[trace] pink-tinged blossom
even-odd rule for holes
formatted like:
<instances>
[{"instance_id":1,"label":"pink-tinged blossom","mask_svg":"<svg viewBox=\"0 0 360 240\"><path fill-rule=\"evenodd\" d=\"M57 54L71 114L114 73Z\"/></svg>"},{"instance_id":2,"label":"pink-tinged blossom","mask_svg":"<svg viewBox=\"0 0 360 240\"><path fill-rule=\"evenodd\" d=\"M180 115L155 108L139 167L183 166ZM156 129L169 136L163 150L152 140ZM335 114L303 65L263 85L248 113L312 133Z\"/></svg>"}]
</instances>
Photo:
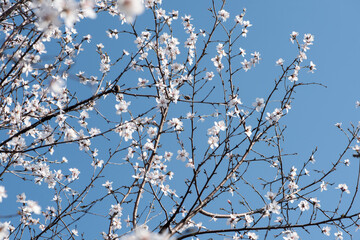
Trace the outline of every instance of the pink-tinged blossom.
<instances>
[{"instance_id":1,"label":"pink-tinged blossom","mask_svg":"<svg viewBox=\"0 0 360 240\"><path fill-rule=\"evenodd\" d=\"M132 103L130 102L131 101L127 102L123 100L122 100L117 104L115 105L116 111L117 109L116 114L120 115L121 113L129 111L128 110L128 106Z\"/></svg>"},{"instance_id":2,"label":"pink-tinged blossom","mask_svg":"<svg viewBox=\"0 0 360 240\"><path fill-rule=\"evenodd\" d=\"M188 158L189 154L186 150L182 149L184 150L178 150L177 152L178 154L176 158L178 160L184 161L183 162Z\"/></svg>"},{"instance_id":3,"label":"pink-tinged blossom","mask_svg":"<svg viewBox=\"0 0 360 240\"><path fill-rule=\"evenodd\" d=\"M212 72L207 72L205 78L205 79L210 80L212 80L214 76L214 73Z\"/></svg>"},{"instance_id":4,"label":"pink-tinged blossom","mask_svg":"<svg viewBox=\"0 0 360 240\"><path fill-rule=\"evenodd\" d=\"M246 72L251 69L251 62L248 62L245 58L243 62L240 63L243 65L243 68L245 71Z\"/></svg>"},{"instance_id":5,"label":"pink-tinged blossom","mask_svg":"<svg viewBox=\"0 0 360 240\"><path fill-rule=\"evenodd\" d=\"M162 18L166 19L167 18L166 11L164 9L160 8L155 10L156 16L157 19L161 19Z\"/></svg>"},{"instance_id":6,"label":"pink-tinged blossom","mask_svg":"<svg viewBox=\"0 0 360 240\"><path fill-rule=\"evenodd\" d=\"M218 12L218 15L222 20L223 21L225 22L230 16L230 15L226 10L222 9Z\"/></svg>"},{"instance_id":7,"label":"pink-tinged blossom","mask_svg":"<svg viewBox=\"0 0 360 240\"><path fill-rule=\"evenodd\" d=\"M298 187L298 186L295 181L290 181L288 185L288 188L293 191L299 188Z\"/></svg>"},{"instance_id":8,"label":"pink-tinged blossom","mask_svg":"<svg viewBox=\"0 0 360 240\"><path fill-rule=\"evenodd\" d=\"M310 34L304 34L304 38L303 41L305 44L312 45L314 40L314 35L313 35L309 33Z\"/></svg>"},{"instance_id":9,"label":"pink-tinged blossom","mask_svg":"<svg viewBox=\"0 0 360 240\"><path fill-rule=\"evenodd\" d=\"M156 98L157 106L158 109L162 109L167 108L167 106L169 102L170 101L166 99L164 95L162 95L158 98Z\"/></svg>"},{"instance_id":10,"label":"pink-tinged blossom","mask_svg":"<svg viewBox=\"0 0 360 240\"><path fill-rule=\"evenodd\" d=\"M169 120L168 125L172 127L174 127L175 131L182 131L183 129L183 123L179 120L181 119L175 118L171 118L173 119Z\"/></svg>"},{"instance_id":11,"label":"pink-tinged blossom","mask_svg":"<svg viewBox=\"0 0 360 240\"><path fill-rule=\"evenodd\" d=\"M278 214L280 214L281 206L277 203L279 202L273 201L268 205L267 204L267 208L266 210L273 213Z\"/></svg>"},{"instance_id":12,"label":"pink-tinged blossom","mask_svg":"<svg viewBox=\"0 0 360 240\"><path fill-rule=\"evenodd\" d=\"M172 101L176 104L178 99L179 99L180 93L180 91L178 89L174 88L170 88L168 94L168 95Z\"/></svg>"},{"instance_id":13,"label":"pink-tinged blossom","mask_svg":"<svg viewBox=\"0 0 360 240\"><path fill-rule=\"evenodd\" d=\"M242 104L241 100L237 95L235 96L231 96L231 100L229 102L229 107L234 107L238 105L238 104Z\"/></svg>"},{"instance_id":14,"label":"pink-tinged blossom","mask_svg":"<svg viewBox=\"0 0 360 240\"><path fill-rule=\"evenodd\" d=\"M145 88L146 84L148 84L149 80L144 79L142 78L138 78L138 86L144 88Z\"/></svg>"},{"instance_id":15,"label":"pink-tinged blossom","mask_svg":"<svg viewBox=\"0 0 360 240\"><path fill-rule=\"evenodd\" d=\"M218 122L214 122L215 128L219 131L225 131L227 127L226 126L224 121L220 121Z\"/></svg>"},{"instance_id":16,"label":"pink-tinged blossom","mask_svg":"<svg viewBox=\"0 0 360 240\"><path fill-rule=\"evenodd\" d=\"M266 198L272 201L275 199L276 195L275 193L268 191L266 195L265 196Z\"/></svg>"},{"instance_id":17,"label":"pink-tinged blossom","mask_svg":"<svg viewBox=\"0 0 360 240\"><path fill-rule=\"evenodd\" d=\"M174 153L165 151L164 158L166 161L170 161L173 155L173 154Z\"/></svg>"},{"instance_id":18,"label":"pink-tinged blossom","mask_svg":"<svg viewBox=\"0 0 360 240\"><path fill-rule=\"evenodd\" d=\"M144 145L144 149L147 150L154 150L154 145L150 139L147 139L147 141Z\"/></svg>"},{"instance_id":19,"label":"pink-tinged blossom","mask_svg":"<svg viewBox=\"0 0 360 240\"><path fill-rule=\"evenodd\" d=\"M152 138L156 136L157 134L157 128L155 127L149 127L149 130L148 128L147 132L150 138Z\"/></svg>"},{"instance_id":20,"label":"pink-tinged blossom","mask_svg":"<svg viewBox=\"0 0 360 240\"><path fill-rule=\"evenodd\" d=\"M265 119L271 124L275 123L275 122L279 121L283 114L281 109L276 108L273 113L266 113L267 115Z\"/></svg>"}]
</instances>

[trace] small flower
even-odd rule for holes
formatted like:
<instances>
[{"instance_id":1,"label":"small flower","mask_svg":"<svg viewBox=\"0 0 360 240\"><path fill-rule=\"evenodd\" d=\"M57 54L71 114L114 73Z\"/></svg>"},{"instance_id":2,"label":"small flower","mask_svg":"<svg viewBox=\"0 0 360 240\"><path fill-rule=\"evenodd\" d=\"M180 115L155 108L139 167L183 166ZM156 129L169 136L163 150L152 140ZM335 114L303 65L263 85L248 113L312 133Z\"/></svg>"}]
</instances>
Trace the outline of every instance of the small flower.
<instances>
[{"instance_id":1,"label":"small flower","mask_svg":"<svg viewBox=\"0 0 360 240\"><path fill-rule=\"evenodd\" d=\"M310 207L308 202L304 200L302 201L298 204L299 209L302 211L309 210Z\"/></svg>"},{"instance_id":2,"label":"small flower","mask_svg":"<svg viewBox=\"0 0 360 240\"><path fill-rule=\"evenodd\" d=\"M213 149L219 146L218 144L219 138L215 136L210 136L208 140L208 144L209 144L211 149Z\"/></svg>"},{"instance_id":3,"label":"small flower","mask_svg":"<svg viewBox=\"0 0 360 240\"><path fill-rule=\"evenodd\" d=\"M230 16L230 14L226 11L223 9L221 9L218 13L219 17L225 22Z\"/></svg>"},{"instance_id":4,"label":"small flower","mask_svg":"<svg viewBox=\"0 0 360 240\"><path fill-rule=\"evenodd\" d=\"M182 149L184 150L178 150L177 152L178 154L176 159L180 160L184 162L189 155L190 154L185 151L187 150Z\"/></svg>"},{"instance_id":5,"label":"small flower","mask_svg":"<svg viewBox=\"0 0 360 240\"><path fill-rule=\"evenodd\" d=\"M281 58L280 58L276 61L276 65L283 66L284 60Z\"/></svg>"},{"instance_id":6,"label":"small flower","mask_svg":"<svg viewBox=\"0 0 360 240\"><path fill-rule=\"evenodd\" d=\"M238 49L240 50L239 55L240 55L244 57L246 54L245 50L241 48Z\"/></svg>"},{"instance_id":7,"label":"small flower","mask_svg":"<svg viewBox=\"0 0 360 240\"><path fill-rule=\"evenodd\" d=\"M214 76L214 73L212 72L207 72L206 75L205 79L210 80L212 80Z\"/></svg>"},{"instance_id":8,"label":"small flower","mask_svg":"<svg viewBox=\"0 0 360 240\"><path fill-rule=\"evenodd\" d=\"M279 202L273 201L268 205L267 204L267 209L268 211L276 214L280 214L280 212L281 206L277 203Z\"/></svg>"},{"instance_id":9,"label":"small flower","mask_svg":"<svg viewBox=\"0 0 360 240\"><path fill-rule=\"evenodd\" d=\"M246 126L245 129L245 134L250 138L252 134L252 130L251 132L252 127L249 125L250 126Z\"/></svg>"},{"instance_id":10,"label":"small flower","mask_svg":"<svg viewBox=\"0 0 360 240\"><path fill-rule=\"evenodd\" d=\"M334 233L334 234L336 238L336 240L343 240L343 233L339 231L336 233Z\"/></svg>"},{"instance_id":11,"label":"small flower","mask_svg":"<svg viewBox=\"0 0 360 240\"><path fill-rule=\"evenodd\" d=\"M322 228L322 233L327 236L330 236L330 232L331 228L328 226L326 226Z\"/></svg>"},{"instance_id":12,"label":"small flower","mask_svg":"<svg viewBox=\"0 0 360 240\"><path fill-rule=\"evenodd\" d=\"M339 189L343 192L347 192L346 193L350 194L350 190L349 192L348 187L346 184L338 184L338 187L335 189Z\"/></svg>"},{"instance_id":13,"label":"small flower","mask_svg":"<svg viewBox=\"0 0 360 240\"><path fill-rule=\"evenodd\" d=\"M276 195L275 193L268 191L270 192L266 192L268 193L265 195L266 198L272 201L275 199Z\"/></svg>"},{"instance_id":14,"label":"small flower","mask_svg":"<svg viewBox=\"0 0 360 240\"><path fill-rule=\"evenodd\" d=\"M321 190L322 193L322 191L326 191L327 190L327 186L328 184L323 181L322 182L320 186Z\"/></svg>"},{"instance_id":15,"label":"small flower","mask_svg":"<svg viewBox=\"0 0 360 240\"><path fill-rule=\"evenodd\" d=\"M68 178L69 183L71 181L79 178L80 171L76 168L70 168L69 170L71 173L71 177Z\"/></svg>"},{"instance_id":16,"label":"small flower","mask_svg":"<svg viewBox=\"0 0 360 240\"><path fill-rule=\"evenodd\" d=\"M290 34L291 38L290 39L292 43L294 43L294 39L295 41L299 33L294 31Z\"/></svg>"},{"instance_id":17,"label":"small flower","mask_svg":"<svg viewBox=\"0 0 360 240\"><path fill-rule=\"evenodd\" d=\"M315 66L316 66L311 60L310 62L309 71L312 73L314 73L314 70L316 70Z\"/></svg>"},{"instance_id":18,"label":"small flower","mask_svg":"<svg viewBox=\"0 0 360 240\"><path fill-rule=\"evenodd\" d=\"M345 159L344 162L345 166L349 166L350 164L350 160L349 159Z\"/></svg>"},{"instance_id":19,"label":"small flower","mask_svg":"<svg viewBox=\"0 0 360 240\"><path fill-rule=\"evenodd\" d=\"M262 98L256 98L256 101L252 104L256 109L257 112L260 112L263 107L265 106L264 101L264 99Z\"/></svg>"},{"instance_id":20,"label":"small flower","mask_svg":"<svg viewBox=\"0 0 360 240\"><path fill-rule=\"evenodd\" d=\"M232 225L230 226L235 227L238 221L238 220L236 216L232 214L230 214L230 218L228 218L227 223L227 225Z\"/></svg>"}]
</instances>

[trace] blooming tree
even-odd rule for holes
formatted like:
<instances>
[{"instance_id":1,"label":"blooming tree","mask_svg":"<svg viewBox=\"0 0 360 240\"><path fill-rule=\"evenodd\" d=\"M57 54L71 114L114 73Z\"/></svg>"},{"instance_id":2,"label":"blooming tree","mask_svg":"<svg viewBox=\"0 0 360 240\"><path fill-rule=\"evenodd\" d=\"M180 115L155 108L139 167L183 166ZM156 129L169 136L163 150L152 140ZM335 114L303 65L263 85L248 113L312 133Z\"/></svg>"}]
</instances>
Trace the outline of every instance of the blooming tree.
<instances>
[{"instance_id":1,"label":"blooming tree","mask_svg":"<svg viewBox=\"0 0 360 240\"><path fill-rule=\"evenodd\" d=\"M343 150L327 169L317 169L315 160L317 151L316 147L303 162L294 164L291 160L295 154L287 154L282 147L286 137L283 121L292 112L291 105L296 99L298 87L322 84L307 81L307 75L299 76L301 72L315 73L316 65L306 57L314 43L314 35L290 32L290 42L298 52L286 61L281 58L276 62L278 73L271 88L265 89L267 93L254 99L242 98L238 78L246 78L246 74L261 62L261 53L241 48L252 25L246 17L246 8L238 12L227 9L226 1L209 0L208 25L201 29L194 27L192 16L170 9L163 9L161 0L120 0L116 1L68 0L4 0L1 4L1 22L2 30L0 82L0 205L7 201L16 201L17 209L8 215L0 215L0 239L74 239L78 238L129 239L181 239L202 238L263 239L267 237L289 240L317 232L340 239L345 235L351 235L359 226L360 209L356 209L359 175L355 176L357 188L351 189L339 177L339 183L328 180L338 168L350 165L350 158L358 158L360 154L360 126L352 125L345 130L340 124L335 125L346 137ZM119 52L99 42L94 49L86 47L93 40L90 35L80 35L76 27L85 18L93 19L106 12L114 17L122 24L120 29L106 29L106 35L118 44L125 41L134 45ZM81 58L83 51L93 51L91 56L97 56L98 73L86 65L89 59ZM16 198L7 191L16 183L30 184L29 192L18 192ZM332 204L324 204L319 194L324 191L333 191ZM144 19L148 27L136 23Z\"/></svg>"}]
</instances>

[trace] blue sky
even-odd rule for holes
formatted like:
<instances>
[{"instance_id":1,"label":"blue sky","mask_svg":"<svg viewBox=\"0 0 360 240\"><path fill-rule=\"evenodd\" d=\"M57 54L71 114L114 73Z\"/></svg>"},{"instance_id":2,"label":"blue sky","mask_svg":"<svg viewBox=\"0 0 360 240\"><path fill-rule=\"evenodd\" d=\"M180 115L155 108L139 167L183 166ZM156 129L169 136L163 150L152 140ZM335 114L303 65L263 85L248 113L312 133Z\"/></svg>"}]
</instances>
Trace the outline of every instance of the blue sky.
<instances>
[{"instance_id":1,"label":"blue sky","mask_svg":"<svg viewBox=\"0 0 360 240\"><path fill-rule=\"evenodd\" d=\"M264 97L274 81L281 73L279 67L275 66L276 59L285 58L285 63L290 62L297 53L296 47L289 42L290 32L297 31L302 37L306 32L315 35L315 41L308 54L308 58L316 64L317 71L313 74L303 71L300 75L300 81L309 82L318 82L326 86L309 86L298 89L291 110L282 123L287 125L286 136L286 141L283 146L287 153L299 153L289 160L289 168L293 165L300 167L302 163L317 146L319 150L315 156L317 167L327 169L331 167L331 163L335 161L346 144L346 140L342 133L333 125L341 121L345 130L351 123L358 125L360 109L355 109L355 102L360 99L359 89L360 85L358 74L360 47L359 41L360 37L360 16L358 12L360 8L360 1L349 1L279 0L274 1L264 0L229 0L224 9L230 11L230 18L226 24L233 24L232 19L244 9L248 9L245 18L253 25L249 30L247 38L241 40L242 47L246 49L248 54L255 51L260 52L262 60L256 67L245 73L239 74L239 84L242 101L250 105L256 97ZM92 44L84 45L85 53L81 55L75 67L79 70L83 70L90 74L99 74L99 56L94 52L96 44L102 42L109 53L115 55L125 49L135 48L131 40L127 39L112 40L107 38L105 31L114 28L120 30L127 29L128 25L122 25L117 18L102 14L95 20L86 20L78 25L79 35L85 35L89 33L93 36ZM192 22L197 30L207 28L209 21L209 13L206 9L211 6L211 2L207 0L184 0L180 1L170 0L163 0L163 7L169 11L173 9L179 10L180 17L189 13L194 20ZM26 192L30 199L36 200L45 205L50 199L45 185L34 188L26 183L18 184L15 178L9 177L5 186L9 196L0 206L0 212L15 213L17 206L13 204L16 194ZM338 169L338 174L331 178L335 183L347 183L353 192L358 161L349 154L345 157L351 160L350 168L343 167ZM101 225L95 217L89 221L87 226L81 225L86 231L87 239L99 239L98 229ZM70 148L66 147L66 154L73 158L71 164L80 168L85 154L77 153L77 146ZM334 230L329 238L322 235L318 229L309 236L302 232L302 239L334 239ZM112 180L120 182L119 175L123 176L131 174L126 169L119 172L110 169L108 173ZM336 192L322 194L318 196L323 206L327 205L327 199L337 198ZM138 27L148 25L149 11L138 18ZM74 83L69 83L69 87L78 88L80 93L86 95L91 94L90 90ZM102 105L104 111L109 112L114 110L113 106ZM108 143L98 141L99 146L106 148ZM41 199L37 199L39 188L43 194ZM126 76L130 79L140 77L135 74ZM360 211L359 205L355 205L353 211ZM180 185L184 183L178 178L176 184ZM359 232L354 235L354 239L360 237ZM266 174L265 170L258 170L262 174ZM176 24L181 28L180 19ZM181 167L179 163L174 163L176 167ZM114 136L111 142L118 141ZM140 105L136 111L141 111ZM188 109L183 109L185 115ZM179 38L182 44L184 39ZM174 154L177 148L173 147ZM112 204L110 200L108 206Z\"/></svg>"}]
</instances>

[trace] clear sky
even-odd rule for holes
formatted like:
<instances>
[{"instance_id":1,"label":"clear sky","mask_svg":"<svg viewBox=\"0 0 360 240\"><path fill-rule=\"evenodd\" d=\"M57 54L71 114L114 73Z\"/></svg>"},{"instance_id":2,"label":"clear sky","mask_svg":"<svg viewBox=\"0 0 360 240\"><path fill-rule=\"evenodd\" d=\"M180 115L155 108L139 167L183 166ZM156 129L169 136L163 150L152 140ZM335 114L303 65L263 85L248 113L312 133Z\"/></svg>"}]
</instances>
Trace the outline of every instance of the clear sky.
<instances>
[{"instance_id":1,"label":"clear sky","mask_svg":"<svg viewBox=\"0 0 360 240\"><path fill-rule=\"evenodd\" d=\"M297 53L296 49L289 40L291 31L297 31L301 36L306 33L312 33L315 37L315 41L307 57L315 63L317 69L314 74L304 72L299 75L300 81L309 82L318 82L326 86L309 86L298 89L291 110L282 123L287 125L286 135L287 139L283 146L287 153L299 153L288 161L292 161L288 166L300 164L318 146L318 151L315 157L318 165L326 169L331 168L331 163L335 161L346 144L345 136L333 125L341 121L345 130L352 123L357 125L360 119L360 108L355 108L356 101L360 101L359 57L360 53L360 1L352 0L335 1L331 0L228 0L224 9L230 12L230 21L245 8L247 9L246 18L253 25L249 30L247 38L241 40L244 48L250 53L256 51L260 52L262 60L256 67L240 75L239 82L241 97L242 101L250 105L256 97L263 97L273 82L281 73L279 67L275 66L276 59L282 58L289 62ZM102 14L96 20L85 20L78 25L78 31L83 35L90 33L93 37L92 43L85 47L85 54L81 55L75 67L80 70L99 75L99 62L98 55L94 53L95 45L101 42L113 53L119 52L125 49L134 47L131 41L108 39L105 30L117 28L119 30L127 29L129 25L122 25L117 18ZM207 8L211 6L211 0L163 0L163 7L169 11L173 9L178 10L180 15L190 14L194 20L192 21L196 29L204 29L208 25L209 15ZM0 206L0 212L13 213L18 206L14 204L15 195L23 191L46 206L46 186L42 185L44 199L36 199L38 189L33 189L29 192L29 184L19 185L15 180L12 188L11 177L5 185L9 196ZM355 178L359 162L349 154L347 157L351 162L350 168L342 167L333 179L337 183L348 183L350 190L354 192ZM95 217L87 223L86 239L99 239L99 225ZM327 238L316 230L310 237L303 232L300 239L334 239L335 228ZM327 200L337 196L326 193L318 196L322 205L326 206ZM77 145L66 153L71 157L81 159L83 155L77 153ZM147 12L138 19L138 27L142 26L146 27L145 17L150 17ZM113 111L115 106L104 106L105 111ZM87 95L90 91L79 89L80 94ZM360 239L360 233L356 232L353 239ZM360 205L356 205L353 210L360 211ZM74 83L69 83L69 87L79 87ZM106 143L99 142L100 146L106 147ZM111 177L116 180L121 173ZM184 39L179 37L182 45ZM81 165L80 160L75 165ZM184 109L184 116L188 110ZM137 78L136 74L130 77ZM177 24L181 27L179 19ZM348 235L343 239L349 239Z\"/></svg>"}]
</instances>

